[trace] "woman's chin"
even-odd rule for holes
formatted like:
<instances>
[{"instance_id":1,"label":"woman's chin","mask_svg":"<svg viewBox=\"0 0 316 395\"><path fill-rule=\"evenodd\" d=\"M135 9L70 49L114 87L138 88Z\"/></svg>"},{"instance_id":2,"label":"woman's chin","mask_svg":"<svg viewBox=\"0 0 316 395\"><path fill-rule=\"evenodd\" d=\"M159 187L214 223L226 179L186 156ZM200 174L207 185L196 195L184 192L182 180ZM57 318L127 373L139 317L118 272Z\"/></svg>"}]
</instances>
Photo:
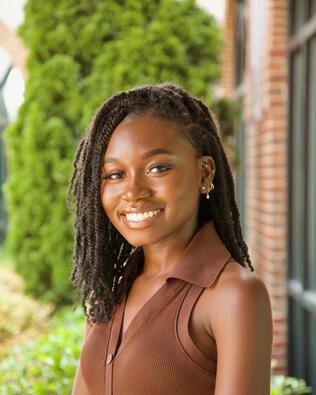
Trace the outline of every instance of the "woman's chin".
<instances>
[{"instance_id":1,"label":"woman's chin","mask_svg":"<svg viewBox=\"0 0 316 395\"><path fill-rule=\"evenodd\" d=\"M159 237L157 240L157 237L151 237L151 235L143 235L145 234L139 235L131 235L130 233L127 235L123 235L123 236L129 244L135 247L142 247L152 245L158 242L159 242Z\"/></svg>"}]
</instances>

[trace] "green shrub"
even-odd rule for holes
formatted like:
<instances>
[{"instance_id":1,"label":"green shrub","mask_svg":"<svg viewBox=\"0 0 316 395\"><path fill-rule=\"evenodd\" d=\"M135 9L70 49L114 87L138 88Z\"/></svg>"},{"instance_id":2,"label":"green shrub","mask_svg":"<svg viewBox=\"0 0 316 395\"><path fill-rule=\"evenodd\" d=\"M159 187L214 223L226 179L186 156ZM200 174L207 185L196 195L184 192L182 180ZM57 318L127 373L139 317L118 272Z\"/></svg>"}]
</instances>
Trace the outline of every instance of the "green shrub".
<instances>
[{"instance_id":1,"label":"green shrub","mask_svg":"<svg viewBox=\"0 0 316 395\"><path fill-rule=\"evenodd\" d=\"M280 375L276 375L271 377L271 395L290 395L307 394L311 394L312 388L307 386L305 380L291 377L287 377Z\"/></svg>"},{"instance_id":2,"label":"green shrub","mask_svg":"<svg viewBox=\"0 0 316 395\"><path fill-rule=\"evenodd\" d=\"M26 279L26 292L32 292L36 296L62 304L72 300L73 290L69 282L73 241L72 220L66 208L65 197L75 147L97 106L115 92L145 83L158 83L166 80L176 83L197 95L203 96L208 104L212 99L212 83L218 79L220 68L219 58L221 47L220 31L213 17L197 7L194 0L106 0L69 0L49 1L28 0L25 9L25 21L19 31L29 52L25 100L19 112L17 121L6 129L6 138L8 161L8 180L5 187L9 225L7 233L7 246L16 263L17 270Z\"/></svg>"},{"instance_id":3,"label":"green shrub","mask_svg":"<svg viewBox=\"0 0 316 395\"><path fill-rule=\"evenodd\" d=\"M55 325L53 330L49 334L44 336L40 339L22 347L16 347L11 351L9 356L0 362L0 393L3 395L57 395L70 394L81 349L83 334L83 314L79 307L74 313L70 308L66 308L58 313L54 320Z\"/></svg>"}]
</instances>

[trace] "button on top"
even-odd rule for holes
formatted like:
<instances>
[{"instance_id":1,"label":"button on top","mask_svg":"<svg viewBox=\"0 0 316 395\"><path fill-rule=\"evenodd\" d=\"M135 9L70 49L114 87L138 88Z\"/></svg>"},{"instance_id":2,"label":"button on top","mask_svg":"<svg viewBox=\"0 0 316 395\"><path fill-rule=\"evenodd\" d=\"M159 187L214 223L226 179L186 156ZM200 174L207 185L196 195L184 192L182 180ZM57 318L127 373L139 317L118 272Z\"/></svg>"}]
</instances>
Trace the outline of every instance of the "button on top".
<instances>
[{"instance_id":1,"label":"button on top","mask_svg":"<svg viewBox=\"0 0 316 395\"><path fill-rule=\"evenodd\" d=\"M109 353L107 356L107 361L106 359L107 364L111 363L111 362L113 358L113 354Z\"/></svg>"}]
</instances>

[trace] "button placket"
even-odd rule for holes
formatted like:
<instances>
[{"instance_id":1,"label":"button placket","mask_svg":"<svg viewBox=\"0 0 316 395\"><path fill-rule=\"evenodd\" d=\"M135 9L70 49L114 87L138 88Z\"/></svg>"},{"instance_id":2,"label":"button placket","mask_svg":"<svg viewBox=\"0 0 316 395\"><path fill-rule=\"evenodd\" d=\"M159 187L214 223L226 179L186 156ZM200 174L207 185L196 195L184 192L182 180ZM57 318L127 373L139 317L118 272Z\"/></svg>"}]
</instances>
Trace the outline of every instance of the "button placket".
<instances>
[{"instance_id":1,"label":"button placket","mask_svg":"<svg viewBox=\"0 0 316 395\"><path fill-rule=\"evenodd\" d=\"M113 364L115 357L122 324L124 308L124 299L119 306L115 309L112 326L109 337L110 337L108 345L107 355L105 361L105 395L112 395L113 391L112 385L113 383Z\"/></svg>"}]
</instances>

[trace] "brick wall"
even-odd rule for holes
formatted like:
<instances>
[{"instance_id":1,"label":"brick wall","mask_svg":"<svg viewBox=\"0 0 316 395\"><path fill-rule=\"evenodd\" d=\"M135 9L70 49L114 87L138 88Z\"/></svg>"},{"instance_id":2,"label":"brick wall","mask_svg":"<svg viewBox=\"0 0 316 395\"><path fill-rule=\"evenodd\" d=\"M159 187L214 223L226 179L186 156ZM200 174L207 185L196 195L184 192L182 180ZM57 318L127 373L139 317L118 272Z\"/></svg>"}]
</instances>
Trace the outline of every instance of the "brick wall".
<instances>
[{"instance_id":1,"label":"brick wall","mask_svg":"<svg viewBox=\"0 0 316 395\"><path fill-rule=\"evenodd\" d=\"M265 39L261 43L264 55L260 64L260 75L256 74L251 57L259 51L252 46L261 44L253 40L251 25L253 1L247 0L245 4L247 9L246 20L247 31L246 48L246 66L243 85L243 114L246 127L246 185L245 218L247 241L251 258L257 272L264 280L268 288L272 303L274 331L273 358L277 359L277 366L274 373L286 373L287 357L286 274L287 252L286 240L287 224L287 91L288 87L287 76L287 26L288 0L266 0ZM232 85L234 71L231 65L234 52L233 48L235 35L234 6L235 0L228 0L227 4L224 36L229 42L223 55L224 63L223 69L222 90L227 95L234 96L234 89ZM254 111L255 100L260 109L259 116ZM258 80L260 84L259 90L255 91L255 87Z\"/></svg>"}]
</instances>

